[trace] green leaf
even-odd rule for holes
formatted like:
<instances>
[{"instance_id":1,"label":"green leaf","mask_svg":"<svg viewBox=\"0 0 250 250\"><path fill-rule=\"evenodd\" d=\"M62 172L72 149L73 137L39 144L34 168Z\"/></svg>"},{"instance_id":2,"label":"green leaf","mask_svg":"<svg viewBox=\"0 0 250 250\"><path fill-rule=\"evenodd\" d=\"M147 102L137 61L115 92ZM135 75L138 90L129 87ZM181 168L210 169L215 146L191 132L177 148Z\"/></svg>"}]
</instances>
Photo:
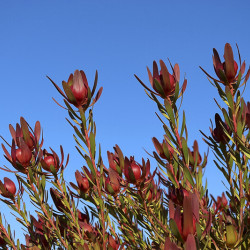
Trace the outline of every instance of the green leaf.
<instances>
[{"instance_id":1,"label":"green leaf","mask_svg":"<svg viewBox=\"0 0 250 250\"><path fill-rule=\"evenodd\" d=\"M181 139L182 147L183 154L185 161L186 165L189 165L189 154L187 144L187 140L186 142L185 138L182 137Z\"/></svg>"},{"instance_id":2,"label":"green leaf","mask_svg":"<svg viewBox=\"0 0 250 250\"><path fill-rule=\"evenodd\" d=\"M170 131L170 130L167 125L163 125L164 130L167 136L168 138L169 136L168 142L170 138L170 141L173 142L176 146L177 144L177 143L173 136L172 135ZM164 138L166 139L165 135ZM171 143L171 144L169 143L171 145L173 144Z\"/></svg>"},{"instance_id":3,"label":"green leaf","mask_svg":"<svg viewBox=\"0 0 250 250\"><path fill-rule=\"evenodd\" d=\"M157 93L159 93L163 98L165 95L164 91L160 83L155 79L154 80L154 86L155 88Z\"/></svg>"},{"instance_id":4,"label":"green leaf","mask_svg":"<svg viewBox=\"0 0 250 250\"><path fill-rule=\"evenodd\" d=\"M183 167L184 175L191 185L193 188L195 186L192 175L191 174L189 170L186 165L183 165Z\"/></svg>"},{"instance_id":5,"label":"green leaf","mask_svg":"<svg viewBox=\"0 0 250 250\"><path fill-rule=\"evenodd\" d=\"M72 92L70 87L67 82L63 81L62 83L64 91L69 101L73 103L77 103L75 97Z\"/></svg>"},{"instance_id":6,"label":"green leaf","mask_svg":"<svg viewBox=\"0 0 250 250\"><path fill-rule=\"evenodd\" d=\"M83 141L86 146L87 144L85 139L76 126L73 127L75 132L79 138Z\"/></svg>"},{"instance_id":7,"label":"green leaf","mask_svg":"<svg viewBox=\"0 0 250 250\"><path fill-rule=\"evenodd\" d=\"M185 113L183 110L182 124L180 136L181 138L183 135L186 124Z\"/></svg>"},{"instance_id":8,"label":"green leaf","mask_svg":"<svg viewBox=\"0 0 250 250\"><path fill-rule=\"evenodd\" d=\"M222 110L224 118L226 123L232 131L234 130L232 125L231 122L231 121L225 109L223 108Z\"/></svg>"},{"instance_id":9,"label":"green leaf","mask_svg":"<svg viewBox=\"0 0 250 250\"><path fill-rule=\"evenodd\" d=\"M225 91L229 106L232 111L234 111L234 102L232 94L229 87L227 85Z\"/></svg>"},{"instance_id":10,"label":"green leaf","mask_svg":"<svg viewBox=\"0 0 250 250\"><path fill-rule=\"evenodd\" d=\"M95 152L96 148L95 143L95 136L93 132L90 132L90 137L89 135L90 139L90 143L91 153L94 159L95 159Z\"/></svg>"},{"instance_id":11,"label":"green leaf","mask_svg":"<svg viewBox=\"0 0 250 250\"><path fill-rule=\"evenodd\" d=\"M176 102L177 98L178 100L179 90L179 83L177 80L176 84L175 89L174 102Z\"/></svg>"},{"instance_id":12,"label":"green leaf","mask_svg":"<svg viewBox=\"0 0 250 250\"><path fill-rule=\"evenodd\" d=\"M96 179L96 173L94 167L90 158L88 157L90 156L84 155L85 161L86 159L87 164L91 171L91 172L94 176Z\"/></svg>"},{"instance_id":13,"label":"green leaf","mask_svg":"<svg viewBox=\"0 0 250 250\"><path fill-rule=\"evenodd\" d=\"M86 130L86 119L84 110L82 108L80 109L79 109L82 122L84 130Z\"/></svg>"},{"instance_id":14,"label":"green leaf","mask_svg":"<svg viewBox=\"0 0 250 250\"><path fill-rule=\"evenodd\" d=\"M179 231L176 223L174 219L170 219L170 220L169 222L171 231L176 238L183 243L184 243L184 240L183 240Z\"/></svg>"},{"instance_id":15,"label":"green leaf","mask_svg":"<svg viewBox=\"0 0 250 250\"><path fill-rule=\"evenodd\" d=\"M217 81L214 81L215 84L217 88L219 94L223 101L227 100L226 99L225 93L224 92L220 86Z\"/></svg>"},{"instance_id":16,"label":"green leaf","mask_svg":"<svg viewBox=\"0 0 250 250\"><path fill-rule=\"evenodd\" d=\"M64 102L68 109L70 113L72 113L76 118L80 119L80 118L72 108L68 102L66 102L68 101L64 99Z\"/></svg>"},{"instance_id":17,"label":"green leaf","mask_svg":"<svg viewBox=\"0 0 250 250\"><path fill-rule=\"evenodd\" d=\"M164 102L167 113L169 117L170 121L175 129L176 126L175 121L175 119L172 106L169 100L167 99L165 99Z\"/></svg>"}]
</instances>

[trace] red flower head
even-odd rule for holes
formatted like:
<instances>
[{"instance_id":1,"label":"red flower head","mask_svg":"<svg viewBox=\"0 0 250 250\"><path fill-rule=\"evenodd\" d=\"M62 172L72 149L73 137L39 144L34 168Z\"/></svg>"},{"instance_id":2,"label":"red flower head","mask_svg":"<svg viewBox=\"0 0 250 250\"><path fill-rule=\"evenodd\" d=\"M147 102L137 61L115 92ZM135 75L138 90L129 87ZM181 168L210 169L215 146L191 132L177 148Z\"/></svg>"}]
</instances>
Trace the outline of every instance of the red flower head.
<instances>
[{"instance_id":1,"label":"red flower head","mask_svg":"<svg viewBox=\"0 0 250 250\"><path fill-rule=\"evenodd\" d=\"M190 165L192 168L192 170L194 166L200 166L200 165L202 162L202 158L199 152L199 149L197 141L195 139L193 146L193 151L189 150L189 156L190 162L189 160ZM206 157L205 155L205 160L202 165L206 165Z\"/></svg>"},{"instance_id":2,"label":"red flower head","mask_svg":"<svg viewBox=\"0 0 250 250\"><path fill-rule=\"evenodd\" d=\"M107 192L114 196L119 192L121 187L120 184L120 178L116 171L111 168L109 168L109 174L107 178L105 178L105 188L106 192Z\"/></svg>"},{"instance_id":3,"label":"red flower head","mask_svg":"<svg viewBox=\"0 0 250 250\"><path fill-rule=\"evenodd\" d=\"M53 84L59 92L65 99L76 107L78 108L82 106L86 108L87 109L94 94L97 83L97 79L98 77L96 72L96 76L94 86L92 92L88 86L88 82L85 74L84 71L75 70L74 75L72 74L70 75L67 82L63 81L62 83L65 94L63 92L49 77L49 79ZM99 98L102 92L102 87L101 87L98 92L92 104L94 104Z\"/></svg>"},{"instance_id":4,"label":"red flower head","mask_svg":"<svg viewBox=\"0 0 250 250\"><path fill-rule=\"evenodd\" d=\"M222 120L218 113L216 113L215 116L215 122L216 126L214 130L210 128L210 130L215 141L221 143L226 143L230 140L226 134L225 134L224 130L225 128L229 135L232 133L228 125L224 122Z\"/></svg>"},{"instance_id":5,"label":"red flower head","mask_svg":"<svg viewBox=\"0 0 250 250\"><path fill-rule=\"evenodd\" d=\"M9 198L13 199L16 193L16 187L14 182L8 178L6 177L4 177L4 185L0 180L0 191L1 195L7 198Z\"/></svg>"},{"instance_id":6,"label":"red flower head","mask_svg":"<svg viewBox=\"0 0 250 250\"><path fill-rule=\"evenodd\" d=\"M52 153L48 153L46 149L43 150L43 157L40 162L41 162L42 168L47 171L50 172L52 171L52 169L51 167L53 167L57 173L59 169L63 167L63 150L61 146L61 154L62 160L60 163L58 155L51 149ZM64 168L66 167L67 163L66 164ZM68 163L68 160L67 161Z\"/></svg>"},{"instance_id":7,"label":"red flower head","mask_svg":"<svg viewBox=\"0 0 250 250\"><path fill-rule=\"evenodd\" d=\"M135 185L139 184L145 180L149 174L150 172L150 163L148 159L146 163L145 162L143 158L142 160L142 166L135 161L134 158L135 157L130 157L130 161L127 157L125 157L124 166L124 174L128 182L130 183L137 184Z\"/></svg>"},{"instance_id":8,"label":"red flower head","mask_svg":"<svg viewBox=\"0 0 250 250\"><path fill-rule=\"evenodd\" d=\"M229 43L228 42L225 46L224 53L224 58L225 60L222 64L219 55L216 49L214 47L213 51L214 55L213 56L213 63L215 72L224 85L226 85L229 83L234 83L237 79L238 76L236 76L237 74L238 69L238 65L234 59L233 52L231 47ZM242 75L244 73L243 71Z\"/></svg>"},{"instance_id":9,"label":"red flower head","mask_svg":"<svg viewBox=\"0 0 250 250\"><path fill-rule=\"evenodd\" d=\"M153 65L153 77L148 67L147 68L149 79L150 82L154 90L164 99L174 94L175 90L176 82L178 81L179 83L179 77L180 73L179 72L179 67L177 63L174 67L173 74L170 74L165 64L162 60L160 60L160 64L161 68L160 72L158 71L158 67L156 62L154 60Z\"/></svg>"},{"instance_id":10,"label":"red flower head","mask_svg":"<svg viewBox=\"0 0 250 250\"><path fill-rule=\"evenodd\" d=\"M43 139L39 146L40 135L41 131L40 123L38 121L36 122L34 132L30 127L23 117L20 118L20 125L16 123L16 131L11 124L9 127L12 138L11 154L7 151L4 145L2 143L2 147L5 153L5 158L19 171L23 173L27 171L27 167L31 165L32 156L37 157L43 142Z\"/></svg>"},{"instance_id":11,"label":"red flower head","mask_svg":"<svg viewBox=\"0 0 250 250\"><path fill-rule=\"evenodd\" d=\"M242 78L245 71L245 66L246 68L245 60L241 65L241 59L240 62L240 69L238 74L237 75L238 69L238 65L234 59L233 51L230 44L226 42L224 50L224 57L225 61L221 63L220 57L216 49L214 47L213 52L213 64L215 72L219 79L220 80L218 80L214 78L210 75L203 69L200 67L207 76L217 82L219 82L225 85L225 86L229 86L236 83L240 74L241 78ZM245 77L244 84L248 79L250 74L250 70L249 69Z\"/></svg>"},{"instance_id":12,"label":"red flower head","mask_svg":"<svg viewBox=\"0 0 250 250\"><path fill-rule=\"evenodd\" d=\"M117 172L120 176L122 176L122 172L124 167L124 158L121 150L117 144L114 148L115 153L114 154L109 152L109 151L107 152L109 164L110 168L111 168Z\"/></svg>"},{"instance_id":13,"label":"red flower head","mask_svg":"<svg viewBox=\"0 0 250 250\"><path fill-rule=\"evenodd\" d=\"M86 193L89 191L90 186L88 178L82 173L81 173L77 170L75 173L75 177L79 188L81 192Z\"/></svg>"}]
</instances>

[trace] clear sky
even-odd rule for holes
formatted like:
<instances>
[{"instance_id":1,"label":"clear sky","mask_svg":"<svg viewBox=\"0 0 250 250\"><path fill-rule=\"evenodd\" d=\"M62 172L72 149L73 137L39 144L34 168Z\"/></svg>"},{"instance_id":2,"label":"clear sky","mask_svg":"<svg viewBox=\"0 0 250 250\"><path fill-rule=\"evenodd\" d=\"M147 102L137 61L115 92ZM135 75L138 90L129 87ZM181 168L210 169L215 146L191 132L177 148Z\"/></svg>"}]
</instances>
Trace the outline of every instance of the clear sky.
<instances>
[{"instance_id":1,"label":"clear sky","mask_svg":"<svg viewBox=\"0 0 250 250\"><path fill-rule=\"evenodd\" d=\"M1 84L0 113L1 117L0 134L10 142L11 138L8 129L9 122L14 125L22 115L33 128L36 120L40 121L43 128L45 147L51 146L59 154L59 145L63 145L65 152L70 152L70 161L66 174L68 181L74 181L74 172L84 164L74 147L73 131L65 119L68 113L53 102L52 97L63 104L62 98L45 76L48 75L61 86L61 81L66 79L76 69L85 70L90 86L92 86L96 68L99 73L99 87L103 86L104 90L101 98L95 106L94 115L97 126L97 141L101 143L104 161L106 163L106 150L111 151L114 145L118 144L126 156L134 155L137 161L141 161L141 157L147 158L144 148L151 153L154 148L151 140L154 135L161 141L164 131L155 114L157 107L146 95L142 87L132 75L136 74L148 85L146 66L152 69L152 61L162 59L167 62L168 57L172 63L179 63L182 81L186 75L188 86L184 98L183 107L186 113L189 135L189 144L191 148L194 139L198 140L201 152L207 151L207 147L202 139L199 129L209 134L210 120L218 110L213 99L219 95L199 68L200 65L214 75L212 63L212 50L215 46L222 57L225 43L229 42L232 45L236 59L236 43L238 44L243 58L249 67L250 59L250 1L130 1L87 1L45 0L7 1L1 0L0 5L0 64ZM209 192L218 196L225 188L221 182L223 178L212 162L212 151L206 170ZM250 89L248 86L244 96L246 101L250 101ZM0 160L1 165L8 164L1 153ZM155 161L151 159L152 169L156 166ZM8 174L2 173L1 180Z\"/></svg>"}]
</instances>

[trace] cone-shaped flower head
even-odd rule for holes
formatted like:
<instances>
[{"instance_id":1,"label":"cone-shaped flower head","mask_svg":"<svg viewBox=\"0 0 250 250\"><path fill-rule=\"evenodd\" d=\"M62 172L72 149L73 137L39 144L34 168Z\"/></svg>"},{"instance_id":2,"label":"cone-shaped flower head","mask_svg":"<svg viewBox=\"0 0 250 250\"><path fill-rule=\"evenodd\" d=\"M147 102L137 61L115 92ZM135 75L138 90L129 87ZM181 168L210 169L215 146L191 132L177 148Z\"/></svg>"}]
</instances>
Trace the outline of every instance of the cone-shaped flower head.
<instances>
[{"instance_id":1,"label":"cone-shaped flower head","mask_svg":"<svg viewBox=\"0 0 250 250\"><path fill-rule=\"evenodd\" d=\"M60 169L61 164L59 164L59 158L58 156L54 151L53 154L49 153L45 150L43 150L43 158L41 160L42 168L47 171L51 172L52 170L50 169L54 168L56 172Z\"/></svg>"},{"instance_id":2,"label":"cone-shaped flower head","mask_svg":"<svg viewBox=\"0 0 250 250\"><path fill-rule=\"evenodd\" d=\"M84 72L82 71L76 70L74 73L74 75L71 74L67 82L63 81L63 87L68 99L68 101L77 107L81 106L87 103L88 97L88 93L90 90L88 84L87 79Z\"/></svg>"},{"instance_id":3,"label":"cone-shaped flower head","mask_svg":"<svg viewBox=\"0 0 250 250\"><path fill-rule=\"evenodd\" d=\"M134 160L134 157L130 157L130 161L127 157L125 157L124 166L124 174L128 182L130 183L137 184L135 185L139 184L145 180L149 174L150 172L150 163L148 159L146 163L145 162L143 158L142 160L142 165L141 165Z\"/></svg>"},{"instance_id":4,"label":"cone-shaped flower head","mask_svg":"<svg viewBox=\"0 0 250 250\"><path fill-rule=\"evenodd\" d=\"M222 83L226 85L229 83L234 83L237 78L238 65L234 59L233 52L233 51L229 43L228 42L225 46L224 53L224 57L225 61L222 63L220 59L219 55L216 49L214 47L213 51L214 55L213 56L213 63L216 74L222 82Z\"/></svg>"},{"instance_id":5,"label":"cone-shaped flower head","mask_svg":"<svg viewBox=\"0 0 250 250\"><path fill-rule=\"evenodd\" d=\"M75 177L79 188L81 192L86 193L89 191L90 186L88 178L82 173L81 173L77 170L75 173Z\"/></svg>"},{"instance_id":6,"label":"cone-shaped flower head","mask_svg":"<svg viewBox=\"0 0 250 250\"><path fill-rule=\"evenodd\" d=\"M39 145L41 130L40 122L36 121L34 132L22 116L20 119L20 125L16 123L16 129L11 125L9 125L9 129L12 137L11 153L10 154L2 143L2 147L5 153L5 158L19 171L23 173L27 171L27 167L32 164L31 163L38 155L41 147L43 143L43 139Z\"/></svg>"},{"instance_id":7,"label":"cone-shaped flower head","mask_svg":"<svg viewBox=\"0 0 250 250\"><path fill-rule=\"evenodd\" d=\"M110 153L109 151L107 152L109 164L110 168L111 168L117 172L120 176L122 176L122 172L124 167L124 159L123 154L121 150L117 144L114 148L115 153Z\"/></svg>"},{"instance_id":8,"label":"cone-shaped flower head","mask_svg":"<svg viewBox=\"0 0 250 250\"><path fill-rule=\"evenodd\" d=\"M175 90L176 82L179 81L179 77L180 73L179 72L179 67L177 63L174 67L174 70L172 74L170 74L165 64L162 60L160 60L160 64L161 68L160 72L159 72L157 64L154 60L153 65L153 76L151 73L149 69L150 68L147 68L148 72L149 80L154 90L164 99L174 94Z\"/></svg>"},{"instance_id":9,"label":"cone-shaped flower head","mask_svg":"<svg viewBox=\"0 0 250 250\"><path fill-rule=\"evenodd\" d=\"M4 177L4 185L0 180L0 189L1 195L7 198L13 198L15 196L16 192L16 187L14 182L8 178L6 177Z\"/></svg>"},{"instance_id":10,"label":"cone-shaped flower head","mask_svg":"<svg viewBox=\"0 0 250 250\"><path fill-rule=\"evenodd\" d=\"M110 168L109 169L109 174L107 178L105 178L105 188L106 192L107 192L114 196L119 192L121 187L120 184L120 178L118 174L114 169Z\"/></svg>"},{"instance_id":11,"label":"cone-shaped flower head","mask_svg":"<svg viewBox=\"0 0 250 250\"><path fill-rule=\"evenodd\" d=\"M92 91L90 90L86 76L83 70L77 70L74 72L75 73L70 75L67 82L66 81L62 81L63 88L65 93L60 89L56 83L55 83L48 77L50 81L51 81L58 91L65 99L76 107L78 108L82 106L84 106L86 110L89 107L91 99L93 96L97 85L98 75L96 71L96 73L95 82ZM102 86L98 91L91 105L95 103L99 98L101 96L102 90Z\"/></svg>"}]
</instances>

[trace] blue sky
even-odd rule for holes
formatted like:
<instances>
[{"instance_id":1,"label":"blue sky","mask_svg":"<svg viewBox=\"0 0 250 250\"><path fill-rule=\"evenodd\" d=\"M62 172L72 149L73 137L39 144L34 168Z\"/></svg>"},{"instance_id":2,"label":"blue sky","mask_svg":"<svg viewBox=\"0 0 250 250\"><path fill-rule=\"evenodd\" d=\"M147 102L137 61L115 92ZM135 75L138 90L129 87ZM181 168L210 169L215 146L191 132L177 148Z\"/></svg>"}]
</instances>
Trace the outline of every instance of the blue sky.
<instances>
[{"instance_id":1,"label":"blue sky","mask_svg":"<svg viewBox=\"0 0 250 250\"><path fill-rule=\"evenodd\" d=\"M198 140L201 152L207 151L207 146L203 143L199 129L209 134L210 120L218 110L213 99L218 96L216 91L199 68L200 65L213 75L212 50L215 46L222 57L225 43L229 42L233 46L235 57L237 56L235 43L238 43L242 58L246 59L247 67L250 61L250 42L249 17L250 5L249 1L181 1L80 1L52 0L35 1L27 0L25 1L0 1L0 64L1 84L0 113L1 117L0 134L10 141L8 127L9 123L14 125L22 115L32 127L38 119L42 124L46 148L51 147L59 154L59 145L63 145L65 152L70 152L70 161L66 174L69 181L74 181L74 172L84 164L74 147L73 131L65 120L67 113L53 102L52 97L63 104L62 98L46 78L46 74L61 86L61 80L67 80L69 75L77 68L85 71L90 85L92 86L96 68L99 73L99 87L103 86L104 90L101 98L95 107L94 115L97 126L97 139L102 145L103 158L106 163L106 151L118 144L126 156L134 155L137 160L141 162L141 157L147 158L144 148L151 153L154 149L151 139L154 136L161 140L164 132L155 114L157 107L146 95L142 87L133 76L137 74L148 85L146 66L152 69L152 61L162 59L167 62L168 57L172 63L179 63L182 81L186 75L188 85L183 104L186 114L189 133L189 144L191 148L194 139ZM222 177L212 162L212 153L210 150L210 160L207 165L206 174L210 194L220 195L225 189L221 181ZM244 96L246 101L250 101L250 90L248 86ZM1 165L7 164L2 154L0 160ZM7 175L1 173L1 180ZM152 159L152 167L157 166Z\"/></svg>"}]
</instances>

